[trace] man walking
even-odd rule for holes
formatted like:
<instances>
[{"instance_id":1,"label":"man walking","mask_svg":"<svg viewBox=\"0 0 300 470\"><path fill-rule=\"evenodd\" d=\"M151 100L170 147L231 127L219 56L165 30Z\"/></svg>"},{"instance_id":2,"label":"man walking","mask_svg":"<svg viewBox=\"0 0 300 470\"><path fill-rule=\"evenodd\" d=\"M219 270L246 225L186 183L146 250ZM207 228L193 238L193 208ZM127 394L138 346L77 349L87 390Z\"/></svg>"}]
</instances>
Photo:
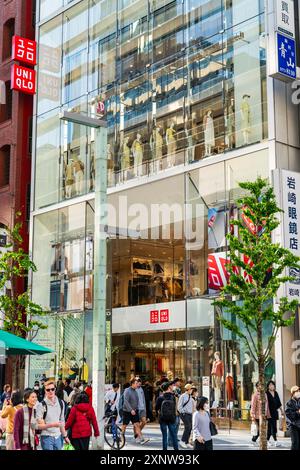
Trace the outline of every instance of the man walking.
<instances>
[{"instance_id":1,"label":"man walking","mask_svg":"<svg viewBox=\"0 0 300 470\"><path fill-rule=\"evenodd\" d=\"M162 433L163 450L167 450L168 444L168 430L169 432L169 441L170 439L174 450L178 450L178 443L176 429L176 400L173 392L172 391L172 385L169 381L161 385L162 390L164 394L157 398L155 409L159 417L160 428Z\"/></svg>"},{"instance_id":2,"label":"man walking","mask_svg":"<svg viewBox=\"0 0 300 470\"><path fill-rule=\"evenodd\" d=\"M189 445L189 440L192 428L193 400L191 396L193 389L192 384L185 384L185 392L179 398L178 405L178 409L180 417L183 422L184 426L184 432L181 439L180 444L181 448L194 448L190 443Z\"/></svg>"},{"instance_id":3,"label":"man walking","mask_svg":"<svg viewBox=\"0 0 300 470\"><path fill-rule=\"evenodd\" d=\"M137 392L139 401L138 408L140 422L140 426L141 434L147 422L146 403L144 391L142 386L142 382L140 378L136 378L137 380L138 385L136 390Z\"/></svg>"},{"instance_id":4,"label":"man walking","mask_svg":"<svg viewBox=\"0 0 300 470\"><path fill-rule=\"evenodd\" d=\"M123 416L122 432L125 433L127 425L132 422L134 429L134 433L137 437L136 442L141 444L145 444L150 439L144 439L141 434L139 412L138 413L139 405L139 397L136 389L138 388L138 382L135 378L130 381L130 387L125 390L124 393Z\"/></svg>"},{"instance_id":5,"label":"man walking","mask_svg":"<svg viewBox=\"0 0 300 470\"><path fill-rule=\"evenodd\" d=\"M41 445L43 450L61 450L65 440L68 444L69 442L65 428L65 407L64 402L57 397L54 390L56 390L54 381L50 380L45 382L45 397L43 401L38 404L36 417L39 431L41 429Z\"/></svg>"},{"instance_id":6,"label":"man walking","mask_svg":"<svg viewBox=\"0 0 300 470\"><path fill-rule=\"evenodd\" d=\"M113 413L117 416L120 396L119 391L119 383L114 383L112 386L112 390L110 390L106 393L105 398L105 412L106 414Z\"/></svg>"}]
</instances>

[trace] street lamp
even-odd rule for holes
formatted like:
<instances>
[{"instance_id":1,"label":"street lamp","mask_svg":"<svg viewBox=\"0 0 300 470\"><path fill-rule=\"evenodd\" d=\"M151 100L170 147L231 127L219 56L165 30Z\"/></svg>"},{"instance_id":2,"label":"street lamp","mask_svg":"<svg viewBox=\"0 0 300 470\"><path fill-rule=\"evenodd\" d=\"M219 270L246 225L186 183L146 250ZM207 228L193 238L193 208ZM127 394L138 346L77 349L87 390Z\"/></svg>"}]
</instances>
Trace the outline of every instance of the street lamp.
<instances>
[{"instance_id":1,"label":"street lamp","mask_svg":"<svg viewBox=\"0 0 300 470\"><path fill-rule=\"evenodd\" d=\"M94 236L94 290L93 313L93 402L100 429L100 438L99 447L104 448L104 423L103 419L104 413L104 398L106 363L105 364L106 350L106 283L107 257L106 234L104 230L106 223L104 219L106 215L105 207L107 198L107 154L106 150L107 142L107 125L105 121L94 118L78 113L64 110L59 115L60 119L66 121L89 127L95 128L95 201Z\"/></svg>"}]
</instances>

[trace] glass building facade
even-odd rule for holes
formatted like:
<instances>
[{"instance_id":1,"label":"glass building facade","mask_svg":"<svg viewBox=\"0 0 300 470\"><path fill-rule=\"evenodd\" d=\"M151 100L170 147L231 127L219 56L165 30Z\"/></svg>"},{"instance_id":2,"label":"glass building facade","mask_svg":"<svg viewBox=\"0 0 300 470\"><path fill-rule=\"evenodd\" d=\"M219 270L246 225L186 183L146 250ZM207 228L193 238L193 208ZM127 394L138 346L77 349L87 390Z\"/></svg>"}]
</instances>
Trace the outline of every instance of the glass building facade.
<instances>
[{"instance_id":1,"label":"glass building facade","mask_svg":"<svg viewBox=\"0 0 300 470\"><path fill-rule=\"evenodd\" d=\"M41 0L37 27L39 46L38 87L36 106L35 162L32 221L32 252L38 271L32 275L32 298L50 310L48 331L41 332L40 340L57 351L45 366L37 359L31 359L30 381L39 377L44 366L49 375L90 380L92 376L93 263L94 247L95 133L93 129L58 119L60 111L66 109L107 120L108 130L107 155L109 212L108 217L107 308L112 314L107 324L107 383L114 381L127 382L133 372L155 383L164 375L195 381L201 393L209 394L210 402L232 412L234 418L246 420L249 414L249 402L258 376L256 367L243 344L220 326L212 301L226 281L227 232L231 229L230 220L239 216L235 202L240 195L239 182L270 176L270 151L268 145L267 67L264 1L258 0L103 0ZM219 351L224 366L220 393L210 378L215 351ZM270 379L275 377L274 351L265 375ZM265 325L266 336L270 325Z\"/></svg>"}]
</instances>

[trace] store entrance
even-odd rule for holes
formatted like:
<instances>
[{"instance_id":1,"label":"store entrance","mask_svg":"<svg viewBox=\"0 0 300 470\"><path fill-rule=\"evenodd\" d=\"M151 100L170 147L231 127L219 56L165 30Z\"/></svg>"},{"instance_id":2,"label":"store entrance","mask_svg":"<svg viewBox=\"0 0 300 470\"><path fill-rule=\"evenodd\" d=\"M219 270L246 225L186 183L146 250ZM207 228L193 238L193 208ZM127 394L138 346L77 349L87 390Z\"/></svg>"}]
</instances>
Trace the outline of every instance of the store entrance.
<instances>
[{"instance_id":1,"label":"store entrance","mask_svg":"<svg viewBox=\"0 0 300 470\"><path fill-rule=\"evenodd\" d=\"M137 333L131 334L113 335L112 340L112 382L117 382L123 384L129 381L132 376L139 375L142 380L147 380L154 385L164 377L166 377L170 380L176 377L184 378L185 351L186 349L185 330L180 331L173 331L150 333Z\"/></svg>"}]
</instances>

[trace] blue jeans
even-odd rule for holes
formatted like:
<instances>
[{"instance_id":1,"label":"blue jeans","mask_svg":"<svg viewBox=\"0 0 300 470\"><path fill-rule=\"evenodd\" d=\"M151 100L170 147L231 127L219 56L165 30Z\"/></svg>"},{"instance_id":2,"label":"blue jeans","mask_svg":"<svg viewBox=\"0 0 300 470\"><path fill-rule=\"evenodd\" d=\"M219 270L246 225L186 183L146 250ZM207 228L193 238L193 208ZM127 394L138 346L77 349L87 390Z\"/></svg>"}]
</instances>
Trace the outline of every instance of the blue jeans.
<instances>
[{"instance_id":1,"label":"blue jeans","mask_svg":"<svg viewBox=\"0 0 300 470\"><path fill-rule=\"evenodd\" d=\"M162 434L163 446L163 450L167 450L168 444L168 432L169 430L169 435L171 438L171 440L174 450L178 450L178 443L176 431L176 423L164 423L160 422L160 427Z\"/></svg>"},{"instance_id":2,"label":"blue jeans","mask_svg":"<svg viewBox=\"0 0 300 470\"><path fill-rule=\"evenodd\" d=\"M177 442L178 440L178 434L180 422L180 417L176 415L175 428L176 436ZM170 447L172 446L172 442L171 435L169 432L168 437L168 446Z\"/></svg>"},{"instance_id":3,"label":"blue jeans","mask_svg":"<svg viewBox=\"0 0 300 470\"><path fill-rule=\"evenodd\" d=\"M43 450L61 450L63 446L64 442L62 435L56 438L52 436L41 436L41 445Z\"/></svg>"}]
</instances>

